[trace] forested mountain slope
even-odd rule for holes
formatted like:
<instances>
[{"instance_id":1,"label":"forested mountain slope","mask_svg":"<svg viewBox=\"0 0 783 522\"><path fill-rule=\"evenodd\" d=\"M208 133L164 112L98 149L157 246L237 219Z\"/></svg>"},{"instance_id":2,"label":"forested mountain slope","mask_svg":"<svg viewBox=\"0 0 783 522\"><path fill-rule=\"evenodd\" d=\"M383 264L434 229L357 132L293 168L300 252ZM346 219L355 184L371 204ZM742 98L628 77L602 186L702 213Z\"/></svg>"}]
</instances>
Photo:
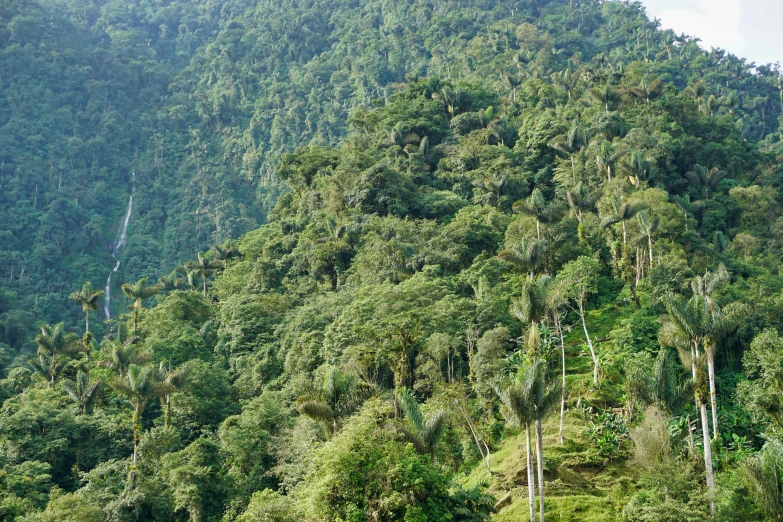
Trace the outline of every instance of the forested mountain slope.
<instances>
[{"instance_id":1,"label":"forested mountain slope","mask_svg":"<svg viewBox=\"0 0 783 522\"><path fill-rule=\"evenodd\" d=\"M656 28L638 4L613 2L161 2L6 2L0 3L0 119L2 264L0 315L0 516L9 520L355 520L526 520L539 512L558 520L778 520L783 513L780 400L783 223L780 127L783 102L780 70L753 65ZM113 250L119 259L112 319L104 324L102 286L114 265ZM133 190L126 247L117 249L118 233Z\"/></svg>"}]
</instances>

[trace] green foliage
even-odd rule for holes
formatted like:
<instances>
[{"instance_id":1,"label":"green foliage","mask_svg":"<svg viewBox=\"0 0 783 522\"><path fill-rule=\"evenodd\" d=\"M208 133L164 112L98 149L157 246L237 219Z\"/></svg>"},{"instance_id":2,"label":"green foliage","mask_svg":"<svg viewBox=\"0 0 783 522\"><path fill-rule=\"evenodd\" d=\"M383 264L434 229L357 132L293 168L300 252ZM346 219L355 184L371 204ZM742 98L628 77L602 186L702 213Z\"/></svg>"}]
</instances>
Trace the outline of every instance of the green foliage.
<instances>
[{"instance_id":1,"label":"green foliage","mask_svg":"<svg viewBox=\"0 0 783 522\"><path fill-rule=\"evenodd\" d=\"M0 281L0 519L43 520L489 520L495 503L537 470L547 518L602 520L705 520L714 500L720 521L778 517L775 487L780 429L780 368L781 266L780 72L656 28L639 3L548 0L518 3L453 0L281 2L239 0L148 3L8 0L0 7ZM692 394L716 406L703 434L732 434L714 440L717 488L704 487L699 456L708 439L693 431ZM498 520L521 519L515 491L498 505ZM555 444L549 416L562 399L562 444ZM528 465L522 464L514 429L528 428ZM107 281L106 295L83 281ZM91 321L104 307L110 322ZM534 465L532 436L542 455ZM580 417L592 407L607 413Z\"/></svg>"}]
</instances>

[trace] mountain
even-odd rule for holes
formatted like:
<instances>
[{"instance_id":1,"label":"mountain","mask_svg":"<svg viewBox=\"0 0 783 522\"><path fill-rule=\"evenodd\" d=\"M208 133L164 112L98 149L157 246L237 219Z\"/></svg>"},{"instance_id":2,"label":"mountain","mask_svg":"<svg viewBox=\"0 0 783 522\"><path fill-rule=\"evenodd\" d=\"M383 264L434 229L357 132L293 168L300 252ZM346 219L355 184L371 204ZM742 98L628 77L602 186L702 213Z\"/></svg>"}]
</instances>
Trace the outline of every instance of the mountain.
<instances>
[{"instance_id":1,"label":"mountain","mask_svg":"<svg viewBox=\"0 0 783 522\"><path fill-rule=\"evenodd\" d=\"M0 280L0 513L10 520L503 520L524 520L539 508L528 500L528 487L544 482L546 516L569 520L774 520L780 516L778 387L783 208L780 203L783 91L779 69L753 64L656 27L638 2L484 1L158 2L5 0L0 6L0 230L3 240Z\"/></svg>"}]
</instances>

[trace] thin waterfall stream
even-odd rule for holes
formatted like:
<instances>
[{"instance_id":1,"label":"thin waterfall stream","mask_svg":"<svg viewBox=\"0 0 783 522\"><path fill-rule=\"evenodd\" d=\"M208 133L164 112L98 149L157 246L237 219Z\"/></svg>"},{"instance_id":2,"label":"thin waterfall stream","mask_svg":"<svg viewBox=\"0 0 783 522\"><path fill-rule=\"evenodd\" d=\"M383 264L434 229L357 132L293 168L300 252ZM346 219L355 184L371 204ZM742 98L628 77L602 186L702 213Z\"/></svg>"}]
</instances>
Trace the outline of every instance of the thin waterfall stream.
<instances>
[{"instance_id":1,"label":"thin waterfall stream","mask_svg":"<svg viewBox=\"0 0 783 522\"><path fill-rule=\"evenodd\" d=\"M120 268L120 261L117 256L122 248L126 245L127 239L127 232L132 210L133 198L133 193L135 189L135 173L132 173L132 188L128 204L127 209L121 222L114 244L112 256L115 261L115 265L112 271L109 275L106 283L104 295L105 299L104 304L104 312L107 320L111 319L110 305L111 303L111 288L112 276Z\"/></svg>"}]
</instances>

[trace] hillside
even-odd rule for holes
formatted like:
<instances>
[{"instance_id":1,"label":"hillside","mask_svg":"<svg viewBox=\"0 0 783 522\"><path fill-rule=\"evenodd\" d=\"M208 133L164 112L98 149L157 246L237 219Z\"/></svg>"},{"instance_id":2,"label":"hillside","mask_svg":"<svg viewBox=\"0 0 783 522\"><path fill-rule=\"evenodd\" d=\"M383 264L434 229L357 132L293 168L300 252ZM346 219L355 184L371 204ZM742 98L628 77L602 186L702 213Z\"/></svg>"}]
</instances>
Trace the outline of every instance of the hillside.
<instances>
[{"instance_id":1,"label":"hillside","mask_svg":"<svg viewBox=\"0 0 783 522\"><path fill-rule=\"evenodd\" d=\"M193 2L6 2L0 3L0 195L0 233L4 239L0 291L0 518L21 521L529 520L529 486L544 483L546 518L553 520L779 520L783 513L780 403L783 218L781 202L783 95L780 70L699 48L696 41L657 29L637 3L546 1L484 3L476 1ZM111 272L110 320L105 321L103 288Z\"/></svg>"}]
</instances>

